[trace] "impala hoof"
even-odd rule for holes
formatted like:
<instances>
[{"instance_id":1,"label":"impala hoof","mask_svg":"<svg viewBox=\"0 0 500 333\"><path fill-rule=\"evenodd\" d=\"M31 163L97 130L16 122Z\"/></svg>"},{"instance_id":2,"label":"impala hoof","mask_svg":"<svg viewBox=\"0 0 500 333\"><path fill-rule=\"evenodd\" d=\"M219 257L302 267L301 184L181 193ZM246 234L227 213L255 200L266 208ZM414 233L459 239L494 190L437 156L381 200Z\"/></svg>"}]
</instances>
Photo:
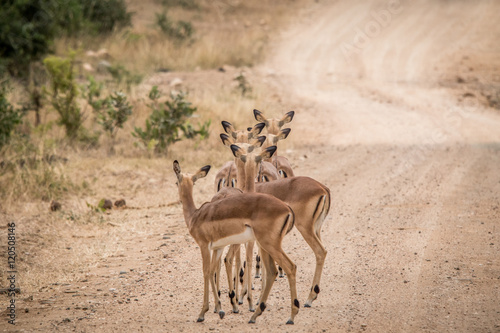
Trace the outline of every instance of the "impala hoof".
<instances>
[{"instance_id":1,"label":"impala hoof","mask_svg":"<svg viewBox=\"0 0 500 333\"><path fill-rule=\"evenodd\" d=\"M238 301L238 304L241 305L243 304L243 301Z\"/></svg>"},{"instance_id":2,"label":"impala hoof","mask_svg":"<svg viewBox=\"0 0 500 333\"><path fill-rule=\"evenodd\" d=\"M248 323L250 324L254 324L255 322L255 320L251 319L250 319Z\"/></svg>"},{"instance_id":3,"label":"impala hoof","mask_svg":"<svg viewBox=\"0 0 500 333\"><path fill-rule=\"evenodd\" d=\"M260 275L257 275L257 274L253 277L256 278L260 278Z\"/></svg>"},{"instance_id":4,"label":"impala hoof","mask_svg":"<svg viewBox=\"0 0 500 333\"><path fill-rule=\"evenodd\" d=\"M232 310L233 313L238 314L239 312L239 310Z\"/></svg>"},{"instance_id":5,"label":"impala hoof","mask_svg":"<svg viewBox=\"0 0 500 333\"><path fill-rule=\"evenodd\" d=\"M307 303L306 304L305 302L304 307L310 308L311 306L311 304Z\"/></svg>"},{"instance_id":6,"label":"impala hoof","mask_svg":"<svg viewBox=\"0 0 500 333\"><path fill-rule=\"evenodd\" d=\"M293 325L294 324L293 320L289 320L285 323L288 325Z\"/></svg>"},{"instance_id":7,"label":"impala hoof","mask_svg":"<svg viewBox=\"0 0 500 333\"><path fill-rule=\"evenodd\" d=\"M223 319L225 315L225 312L221 310L222 311L219 311L220 320L221 319Z\"/></svg>"},{"instance_id":8,"label":"impala hoof","mask_svg":"<svg viewBox=\"0 0 500 333\"><path fill-rule=\"evenodd\" d=\"M204 320L204 318L199 318L198 317L197 322L203 322Z\"/></svg>"},{"instance_id":9,"label":"impala hoof","mask_svg":"<svg viewBox=\"0 0 500 333\"><path fill-rule=\"evenodd\" d=\"M251 312L255 312L255 308L250 308L249 311Z\"/></svg>"}]
</instances>

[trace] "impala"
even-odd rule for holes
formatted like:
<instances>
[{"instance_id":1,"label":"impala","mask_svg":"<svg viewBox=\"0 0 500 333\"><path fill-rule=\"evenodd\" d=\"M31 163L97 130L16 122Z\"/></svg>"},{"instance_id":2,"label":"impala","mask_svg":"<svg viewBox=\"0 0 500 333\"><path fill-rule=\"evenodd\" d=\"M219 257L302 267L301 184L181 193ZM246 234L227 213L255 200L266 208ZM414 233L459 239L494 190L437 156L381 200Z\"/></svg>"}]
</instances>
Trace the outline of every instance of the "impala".
<instances>
[{"instance_id":1,"label":"impala","mask_svg":"<svg viewBox=\"0 0 500 333\"><path fill-rule=\"evenodd\" d=\"M245 173L245 181L243 192L253 192L271 194L291 207L296 216L295 225L305 240L314 252L316 259L316 266L311 289L307 300L305 306L310 307L319 294L320 290L319 286L325 259L327 252L321 241L321 227L329 211L331 199L330 191L327 187L313 179L308 177L295 177L285 178L270 182L260 183L249 182L250 179L254 179L256 166L262 160L261 156L233 144L230 147L235 157L243 162L243 166L238 163L238 175Z\"/></svg>"},{"instance_id":2,"label":"impala","mask_svg":"<svg viewBox=\"0 0 500 333\"><path fill-rule=\"evenodd\" d=\"M232 137L235 143L248 143L252 139L259 135L265 126L264 122L257 124L253 127L247 128L247 130L243 130L237 131L232 124L226 121L222 121L222 125L227 134L231 134ZM234 161L229 161L224 164L221 168L216 175L215 180L215 190L216 192L220 191L222 187L237 187L236 178L236 171L237 169Z\"/></svg>"},{"instance_id":3,"label":"impala","mask_svg":"<svg viewBox=\"0 0 500 333\"><path fill-rule=\"evenodd\" d=\"M254 109L253 111L255 119L260 122L264 123L267 130L268 135L278 135L282 127L286 124L292 121L295 113L294 111L289 111L280 119L273 118L271 119L266 118L261 111ZM280 174L283 178L292 177L294 176L294 174L288 159L282 156L275 155L272 162L277 169Z\"/></svg>"},{"instance_id":4,"label":"impala","mask_svg":"<svg viewBox=\"0 0 500 333\"><path fill-rule=\"evenodd\" d=\"M204 283L203 307L196 321L203 322L205 313L209 310L209 287L212 286L216 309L221 319L225 316L216 288L214 276L217 263L225 246L232 244L238 244L256 241L262 251L262 259L266 269L266 278L265 287L261 293L259 306L248 323L255 323L256 318L265 310L268 296L277 273L274 261L282 266L288 276L291 298L291 315L286 324L292 324L300 306L297 299L296 282L296 266L283 251L281 245L284 236L294 225L294 213L286 204L272 196L258 193L244 193L233 195L210 202L205 203L197 209L193 199L193 185L199 179L205 177L210 170L210 166L203 167L194 174L182 174L179 162L173 161L173 169L176 176L180 200L182 203L185 222L190 233L200 248L202 260Z\"/></svg>"}]
</instances>

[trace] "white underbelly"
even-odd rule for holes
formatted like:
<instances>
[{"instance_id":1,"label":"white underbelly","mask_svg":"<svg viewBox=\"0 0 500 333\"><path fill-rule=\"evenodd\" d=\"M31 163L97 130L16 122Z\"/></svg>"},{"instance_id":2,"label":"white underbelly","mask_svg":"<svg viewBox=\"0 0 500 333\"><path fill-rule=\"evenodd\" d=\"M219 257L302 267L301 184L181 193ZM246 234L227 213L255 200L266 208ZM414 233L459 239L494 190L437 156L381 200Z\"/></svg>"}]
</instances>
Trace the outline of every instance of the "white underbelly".
<instances>
[{"instance_id":1,"label":"white underbelly","mask_svg":"<svg viewBox=\"0 0 500 333\"><path fill-rule=\"evenodd\" d=\"M253 231L250 227L246 227L244 232L226 237L218 240L209 244L209 249L212 250L225 247L225 246L233 244L240 244L255 240L255 237Z\"/></svg>"}]
</instances>

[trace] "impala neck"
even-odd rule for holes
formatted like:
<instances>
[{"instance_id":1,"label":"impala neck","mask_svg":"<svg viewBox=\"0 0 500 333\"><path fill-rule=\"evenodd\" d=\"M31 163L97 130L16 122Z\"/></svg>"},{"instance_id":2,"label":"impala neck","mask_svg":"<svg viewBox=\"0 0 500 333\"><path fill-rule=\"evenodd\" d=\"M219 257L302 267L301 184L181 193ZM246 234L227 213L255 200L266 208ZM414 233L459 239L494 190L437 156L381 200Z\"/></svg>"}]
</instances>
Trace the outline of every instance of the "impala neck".
<instances>
[{"instance_id":1,"label":"impala neck","mask_svg":"<svg viewBox=\"0 0 500 333\"><path fill-rule=\"evenodd\" d=\"M237 169L237 176L236 174L237 182L237 187L243 191L245 191L245 165L239 158L235 158L235 161Z\"/></svg>"},{"instance_id":2,"label":"impala neck","mask_svg":"<svg viewBox=\"0 0 500 333\"><path fill-rule=\"evenodd\" d=\"M194 203L193 194L193 185L192 183L190 184L184 184L180 185L182 186L180 193L180 196L183 207L183 212L185 220L186 226L187 224L188 229L190 228L191 218L197 209Z\"/></svg>"},{"instance_id":3,"label":"impala neck","mask_svg":"<svg viewBox=\"0 0 500 333\"><path fill-rule=\"evenodd\" d=\"M243 192L255 192L255 176L256 178L255 171L256 167L255 166L251 161L246 161L248 162L244 164L244 178L245 180Z\"/></svg>"}]
</instances>

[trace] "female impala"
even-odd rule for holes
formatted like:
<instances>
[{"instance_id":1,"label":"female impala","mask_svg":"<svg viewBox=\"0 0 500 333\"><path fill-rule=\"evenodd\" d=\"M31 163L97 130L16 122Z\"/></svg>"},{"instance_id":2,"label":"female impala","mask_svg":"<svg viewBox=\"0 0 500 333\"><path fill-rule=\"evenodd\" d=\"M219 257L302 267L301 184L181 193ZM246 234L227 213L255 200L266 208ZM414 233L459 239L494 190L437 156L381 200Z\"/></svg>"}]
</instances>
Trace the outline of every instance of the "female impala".
<instances>
[{"instance_id":1,"label":"female impala","mask_svg":"<svg viewBox=\"0 0 500 333\"><path fill-rule=\"evenodd\" d=\"M286 124L292 121L295 113L294 111L289 111L280 119L273 118L271 119L266 118L261 111L254 109L253 111L255 119L260 122L264 123L267 130L268 138L271 136L278 136L282 127ZM287 158L274 154L272 162L275 167L283 178L294 177L294 173L289 162Z\"/></svg>"},{"instance_id":2,"label":"female impala","mask_svg":"<svg viewBox=\"0 0 500 333\"><path fill-rule=\"evenodd\" d=\"M316 257L316 267L312 285L309 296L305 304L306 307L310 307L320 292L319 285L325 259L327 252L322 243L320 234L322 225L329 211L331 198L329 188L309 177L297 177L285 178L270 182L260 183L255 183L248 181L255 177L255 170L262 157L251 152L246 151L237 145L230 145L233 155L244 163L242 168L238 163L238 175L245 174L245 185L244 192L253 192L270 194L274 196L291 207L296 216L295 225L305 240L312 249Z\"/></svg>"},{"instance_id":3,"label":"female impala","mask_svg":"<svg viewBox=\"0 0 500 333\"><path fill-rule=\"evenodd\" d=\"M217 263L225 246L232 244L239 244L256 240L262 251L262 258L267 272L265 285L260 298L260 305L252 316L249 322L254 323L256 319L265 309L268 296L277 273L275 268L274 261L283 267L289 280L291 299L291 316L287 323L292 325L295 316L299 310L296 288L296 266L283 251L281 247L282 240L286 233L294 226L294 213L288 206L279 200L269 195L252 193L245 193L233 195L203 204L200 208L196 209L192 194L194 183L200 178L205 177L211 166L205 166L193 175L187 174L182 174L179 163L174 160L173 167L176 176L180 199L182 203L185 221L190 233L200 248L202 257L204 282L204 292L203 305L197 321L202 323L205 314L209 308L209 282L211 285L217 310L221 319L226 315L221 307L221 303L215 285L214 275ZM211 259L211 251L215 251L214 255Z\"/></svg>"},{"instance_id":4,"label":"female impala","mask_svg":"<svg viewBox=\"0 0 500 333\"><path fill-rule=\"evenodd\" d=\"M237 131L232 124L226 121L222 121L222 125L225 131L232 136L233 142L238 143L248 143L252 139L256 138L260 133L265 126L265 124L263 123L256 124L253 128L251 127L247 128L247 130L243 130ZM215 188L216 192L220 191L224 187L237 187L236 176L237 169L234 161L229 161L224 164L221 168L216 175L215 180Z\"/></svg>"}]
</instances>

